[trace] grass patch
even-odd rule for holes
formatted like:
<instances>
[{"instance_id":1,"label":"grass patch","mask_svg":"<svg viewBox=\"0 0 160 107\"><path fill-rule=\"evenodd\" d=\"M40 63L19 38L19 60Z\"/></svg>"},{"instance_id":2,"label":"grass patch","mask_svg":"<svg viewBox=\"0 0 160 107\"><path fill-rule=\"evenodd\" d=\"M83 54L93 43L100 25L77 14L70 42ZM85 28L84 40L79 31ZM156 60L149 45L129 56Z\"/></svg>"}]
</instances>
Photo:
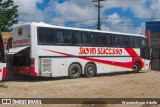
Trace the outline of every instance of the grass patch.
<instances>
[{"instance_id":1,"label":"grass patch","mask_svg":"<svg viewBox=\"0 0 160 107\"><path fill-rule=\"evenodd\" d=\"M8 86L7 86L2 83L0 84L0 88L8 88Z\"/></svg>"}]
</instances>

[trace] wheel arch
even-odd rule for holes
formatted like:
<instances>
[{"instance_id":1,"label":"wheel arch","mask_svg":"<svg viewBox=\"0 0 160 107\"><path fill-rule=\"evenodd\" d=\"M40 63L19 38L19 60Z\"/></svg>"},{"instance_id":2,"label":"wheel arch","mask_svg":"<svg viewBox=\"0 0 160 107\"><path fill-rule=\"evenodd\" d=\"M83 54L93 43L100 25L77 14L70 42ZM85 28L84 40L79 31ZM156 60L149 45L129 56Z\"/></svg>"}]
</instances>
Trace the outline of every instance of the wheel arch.
<instances>
[{"instance_id":1,"label":"wheel arch","mask_svg":"<svg viewBox=\"0 0 160 107\"><path fill-rule=\"evenodd\" d=\"M81 73L83 72L83 68L81 64L82 63L76 62L72 62L68 67L68 71L70 67L70 66L74 64L78 64L80 67L82 72Z\"/></svg>"}]
</instances>

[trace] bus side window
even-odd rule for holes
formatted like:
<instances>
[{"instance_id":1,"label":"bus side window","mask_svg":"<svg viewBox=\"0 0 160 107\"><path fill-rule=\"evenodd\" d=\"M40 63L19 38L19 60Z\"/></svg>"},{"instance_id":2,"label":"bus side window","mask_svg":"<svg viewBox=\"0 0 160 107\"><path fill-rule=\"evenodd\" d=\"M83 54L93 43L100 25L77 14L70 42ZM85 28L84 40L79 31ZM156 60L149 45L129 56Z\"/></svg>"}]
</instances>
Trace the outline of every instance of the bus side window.
<instances>
[{"instance_id":1,"label":"bus side window","mask_svg":"<svg viewBox=\"0 0 160 107\"><path fill-rule=\"evenodd\" d=\"M56 33L56 42L57 44L61 44L64 43L64 39L63 32L62 30L57 30Z\"/></svg>"},{"instance_id":2,"label":"bus side window","mask_svg":"<svg viewBox=\"0 0 160 107\"><path fill-rule=\"evenodd\" d=\"M118 47L123 46L123 36L121 35L114 35L112 38L112 45Z\"/></svg>"},{"instance_id":3,"label":"bus side window","mask_svg":"<svg viewBox=\"0 0 160 107\"><path fill-rule=\"evenodd\" d=\"M112 46L118 46L118 44L119 40L118 35L112 35L111 38L112 36L111 42L112 40Z\"/></svg>"},{"instance_id":4,"label":"bus side window","mask_svg":"<svg viewBox=\"0 0 160 107\"><path fill-rule=\"evenodd\" d=\"M130 42L129 44L130 41L128 36L124 36L124 47L130 47Z\"/></svg>"},{"instance_id":5,"label":"bus side window","mask_svg":"<svg viewBox=\"0 0 160 107\"><path fill-rule=\"evenodd\" d=\"M68 30L65 30L64 33L64 43L66 43L72 45L72 31Z\"/></svg>"},{"instance_id":6,"label":"bus side window","mask_svg":"<svg viewBox=\"0 0 160 107\"><path fill-rule=\"evenodd\" d=\"M91 35L87 32L82 32L82 39L83 45L85 45L90 46L91 44Z\"/></svg>"},{"instance_id":7,"label":"bus side window","mask_svg":"<svg viewBox=\"0 0 160 107\"><path fill-rule=\"evenodd\" d=\"M38 37L38 44L42 44L46 43L45 28L38 28L38 33L37 31Z\"/></svg>"},{"instance_id":8,"label":"bus side window","mask_svg":"<svg viewBox=\"0 0 160 107\"><path fill-rule=\"evenodd\" d=\"M135 40L135 46L136 48L140 48L140 37L136 37Z\"/></svg>"},{"instance_id":9,"label":"bus side window","mask_svg":"<svg viewBox=\"0 0 160 107\"><path fill-rule=\"evenodd\" d=\"M108 33L106 36L106 44L107 46L111 46L111 37Z\"/></svg>"},{"instance_id":10,"label":"bus side window","mask_svg":"<svg viewBox=\"0 0 160 107\"><path fill-rule=\"evenodd\" d=\"M96 33L92 33L91 36L92 47L93 46L97 46L97 34Z\"/></svg>"},{"instance_id":11,"label":"bus side window","mask_svg":"<svg viewBox=\"0 0 160 107\"><path fill-rule=\"evenodd\" d=\"M82 41L81 32L77 31L75 32L74 33L73 40L73 44L76 45L82 45Z\"/></svg>"},{"instance_id":12,"label":"bus side window","mask_svg":"<svg viewBox=\"0 0 160 107\"><path fill-rule=\"evenodd\" d=\"M135 38L133 37L128 38L130 39L130 47L133 47L131 48L135 47Z\"/></svg>"},{"instance_id":13,"label":"bus side window","mask_svg":"<svg viewBox=\"0 0 160 107\"><path fill-rule=\"evenodd\" d=\"M123 46L124 40L124 39L122 35L118 35L118 46L121 46L119 47Z\"/></svg>"},{"instance_id":14,"label":"bus side window","mask_svg":"<svg viewBox=\"0 0 160 107\"><path fill-rule=\"evenodd\" d=\"M55 30L51 28L47 28L46 31L46 43L49 44L55 44L55 40L56 32Z\"/></svg>"},{"instance_id":15,"label":"bus side window","mask_svg":"<svg viewBox=\"0 0 160 107\"><path fill-rule=\"evenodd\" d=\"M103 34L98 34L98 46L106 46L106 41L107 43L106 39L106 36Z\"/></svg>"}]
</instances>

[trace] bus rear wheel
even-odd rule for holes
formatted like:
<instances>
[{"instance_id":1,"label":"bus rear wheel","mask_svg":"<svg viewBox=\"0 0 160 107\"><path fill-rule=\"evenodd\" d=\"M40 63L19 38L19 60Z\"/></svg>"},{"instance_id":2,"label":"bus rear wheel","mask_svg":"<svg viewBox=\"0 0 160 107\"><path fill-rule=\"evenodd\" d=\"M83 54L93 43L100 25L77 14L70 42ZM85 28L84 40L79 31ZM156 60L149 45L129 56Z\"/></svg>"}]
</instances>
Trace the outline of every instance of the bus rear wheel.
<instances>
[{"instance_id":1,"label":"bus rear wheel","mask_svg":"<svg viewBox=\"0 0 160 107\"><path fill-rule=\"evenodd\" d=\"M135 64L134 62L133 68L133 72L138 73L140 70L140 64L136 62Z\"/></svg>"},{"instance_id":2,"label":"bus rear wheel","mask_svg":"<svg viewBox=\"0 0 160 107\"><path fill-rule=\"evenodd\" d=\"M69 78L73 79L78 78L80 77L82 69L81 71L81 68L79 64L73 64L71 65L70 66L68 72Z\"/></svg>"},{"instance_id":3,"label":"bus rear wheel","mask_svg":"<svg viewBox=\"0 0 160 107\"><path fill-rule=\"evenodd\" d=\"M85 66L84 71L84 75L89 78L95 76L96 72L96 68L94 64L93 63L89 63Z\"/></svg>"}]
</instances>

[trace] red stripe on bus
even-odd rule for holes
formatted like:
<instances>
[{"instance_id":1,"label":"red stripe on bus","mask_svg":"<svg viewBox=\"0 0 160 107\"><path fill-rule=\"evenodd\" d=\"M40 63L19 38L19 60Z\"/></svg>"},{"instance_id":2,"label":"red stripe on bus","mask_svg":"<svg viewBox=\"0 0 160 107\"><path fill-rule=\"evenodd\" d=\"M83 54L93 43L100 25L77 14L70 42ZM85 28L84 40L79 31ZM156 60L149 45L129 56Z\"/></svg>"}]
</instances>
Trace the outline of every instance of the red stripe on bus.
<instances>
[{"instance_id":1,"label":"red stripe on bus","mask_svg":"<svg viewBox=\"0 0 160 107\"><path fill-rule=\"evenodd\" d=\"M50 52L52 52L63 55L71 57L71 56L75 56L70 54L59 52L51 50L43 49Z\"/></svg>"},{"instance_id":2,"label":"red stripe on bus","mask_svg":"<svg viewBox=\"0 0 160 107\"><path fill-rule=\"evenodd\" d=\"M137 53L136 53L134 49L130 48L124 48L128 53L130 56L134 57L136 58L132 58L132 62L133 62L132 66L136 61L139 61L141 65L141 68L144 68L144 63L142 59L142 57L141 59Z\"/></svg>"},{"instance_id":3,"label":"red stripe on bus","mask_svg":"<svg viewBox=\"0 0 160 107\"><path fill-rule=\"evenodd\" d=\"M2 80L4 80L6 76L6 67L3 68Z\"/></svg>"},{"instance_id":4,"label":"red stripe on bus","mask_svg":"<svg viewBox=\"0 0 160 107\"><path fill-rule=\"evenodd\" d=\"M141 63L142 69L144 66L144 64L141 58L139 58L137 54L133 49L129 48L125 48L125 49L128 53L130 56L135 56L134 58L132 57L132 61L130 62L118 62L105 60L97 59L88 57L80 56L78 58L86 60L95 62L105 64L116 66L121 67L132 69L133 68L133 64L137 61L139 61ZM43 49L50 52L52 52L63 55L68 56L68 57L75 56L75 55L64 53L51 50Z\"/></svg>"}]
</instances>

